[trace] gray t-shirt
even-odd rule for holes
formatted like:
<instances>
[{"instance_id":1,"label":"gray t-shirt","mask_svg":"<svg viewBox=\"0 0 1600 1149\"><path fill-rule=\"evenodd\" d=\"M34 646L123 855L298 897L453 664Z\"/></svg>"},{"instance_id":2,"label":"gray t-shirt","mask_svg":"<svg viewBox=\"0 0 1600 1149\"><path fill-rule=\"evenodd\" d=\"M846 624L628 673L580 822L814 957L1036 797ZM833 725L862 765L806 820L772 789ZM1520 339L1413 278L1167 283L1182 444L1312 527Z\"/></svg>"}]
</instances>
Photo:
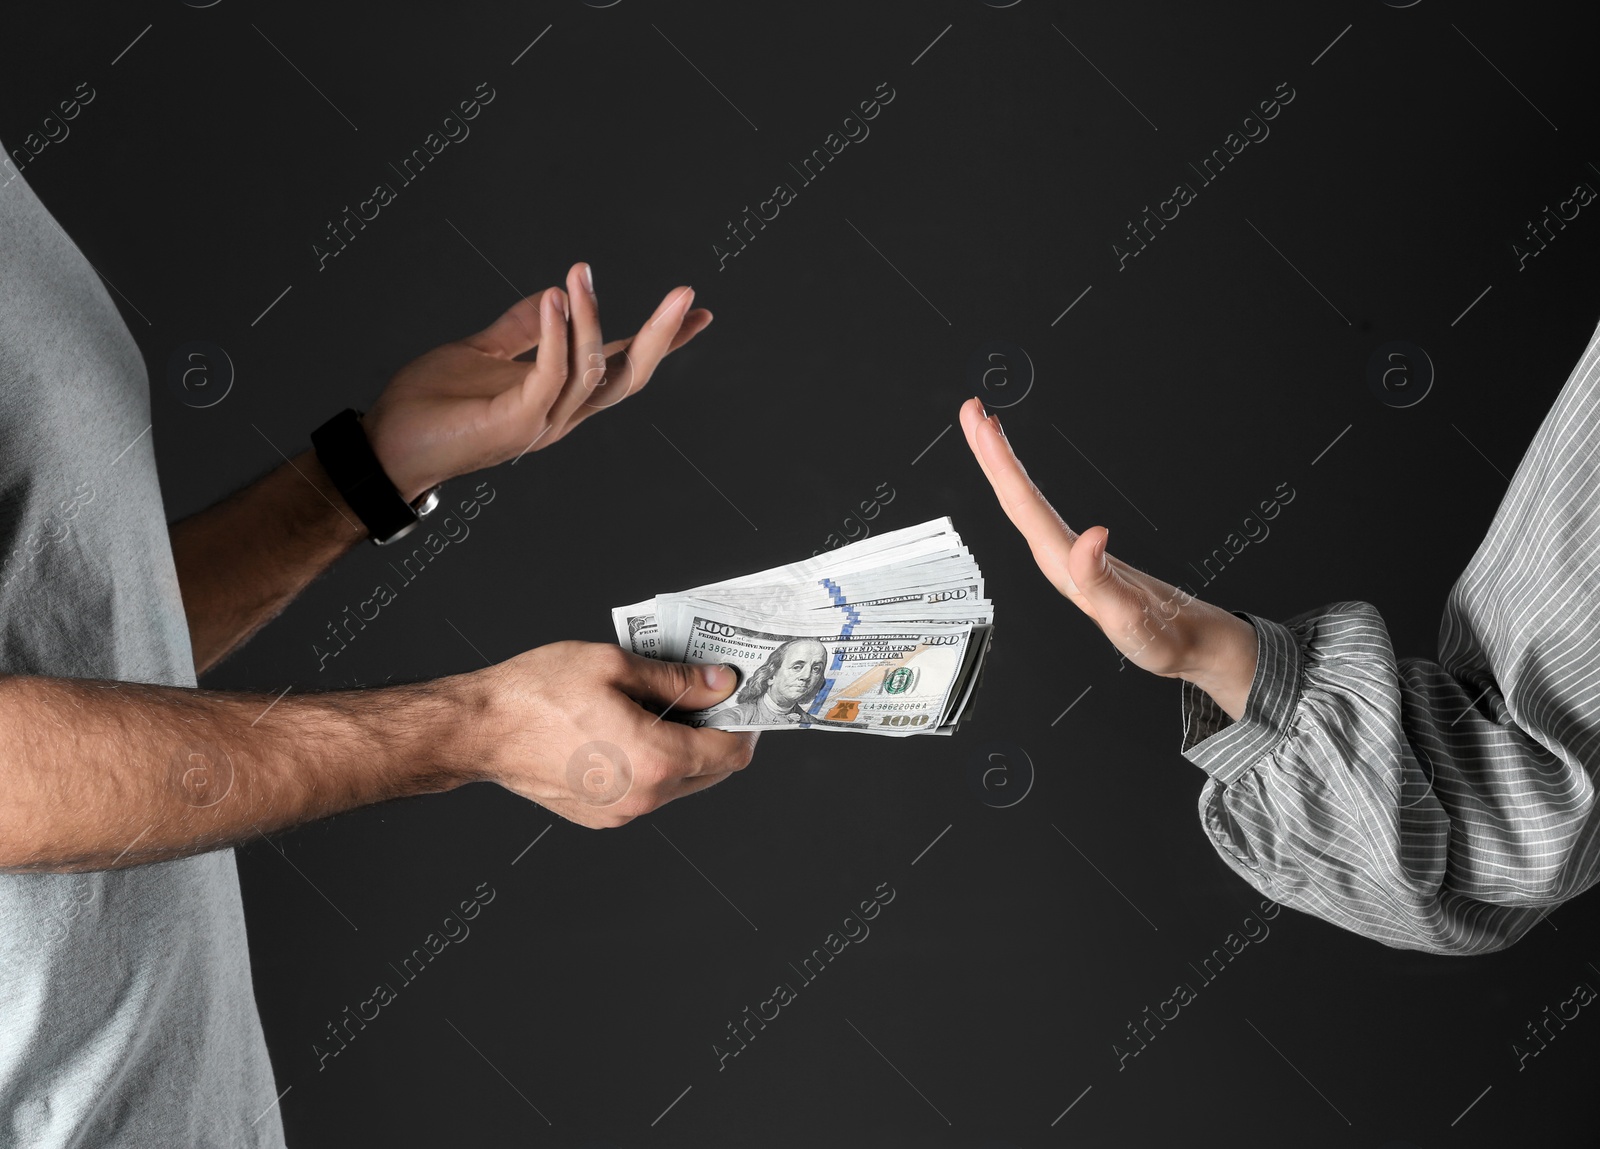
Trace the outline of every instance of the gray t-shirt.
<instances>
[{"instance_id":1,"label":"gray t-shirt","mask_svg":"<svg viewBox=\"0 0 1600 1149\"><path fill-rule=\"evenodd\" d=\"M283 1146L277 1094L252 990L244 919L233 851L223 850L161 864L85 874L0 873L0 1144L35 1147ZM94 271L7 160L0 163L0 673L120 680L193 687L194 667L151 444L148 384L140 352Z\"/></svg>"}]
</instances>

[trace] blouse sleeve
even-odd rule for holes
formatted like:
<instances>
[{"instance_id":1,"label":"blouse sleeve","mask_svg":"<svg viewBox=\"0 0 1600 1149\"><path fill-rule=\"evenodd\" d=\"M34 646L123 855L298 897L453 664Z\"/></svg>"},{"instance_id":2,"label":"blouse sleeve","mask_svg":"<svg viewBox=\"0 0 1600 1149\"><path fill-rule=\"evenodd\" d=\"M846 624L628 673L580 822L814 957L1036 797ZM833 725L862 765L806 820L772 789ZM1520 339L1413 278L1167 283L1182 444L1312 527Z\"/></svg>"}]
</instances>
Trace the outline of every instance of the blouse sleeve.
<instances>
[{"instance_id":1,"label":"blouse sleeve","mask_svg":"<svg viewBox=\"0 0 1600 1149\"><path fill-rule=\"evenodd\" d=\"M1337 602L1281 622L1239 612L1257 630L1260 654L1243 715L1233 723L1202 690L1183 683L1183 754L1209 775L1198 801L1203 828L1229 867L1267 896L1394 947L1455 955L1503 949L1600 877L1600 826L1593 777L1600 764L1600 374L1600 331L1598 327L1522 458L1483 542L1450 592L1441 624L1438 661L1396 657L1384 619L1369 602Z\"/></svg>"},{"instance_id":2,"label":"blouse sleeve","mask_svg":"<svg viewBox=\"0 0 1600 1149\"><path fill-rule=\"evenodd\" d=\"M1243 716L1233 723L1201 689L1183 683L1184 755L1210 775L1199 800L1202 825L1227 865L1266 896L1397 948L1464 954L1502 949L1596 878L1594 791L1586 770L1552 752L1513 723L1494 683L1462 682L1431 661L1396 660L1383 619L1368 602L1340 602L1283 623L1242 613L1258 632L1260 655Z\"/></svg>"}]
</instances>

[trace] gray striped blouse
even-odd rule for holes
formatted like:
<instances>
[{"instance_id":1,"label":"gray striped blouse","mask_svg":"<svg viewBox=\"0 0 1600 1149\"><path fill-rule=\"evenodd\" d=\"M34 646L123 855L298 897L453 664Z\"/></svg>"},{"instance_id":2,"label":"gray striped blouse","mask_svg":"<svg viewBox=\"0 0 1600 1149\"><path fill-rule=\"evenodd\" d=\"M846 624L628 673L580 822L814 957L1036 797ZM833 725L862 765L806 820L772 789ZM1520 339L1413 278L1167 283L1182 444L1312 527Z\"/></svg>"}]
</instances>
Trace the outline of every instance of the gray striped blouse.
<instances>
[{"instance_id":1,"label":"gray striped blouse","mask_svg":"<svg viewBox=\"0 0 1600 1149\"><path fill-rule=\"evenodd\" d=\"M1336 602L1281 623L1239 611L1258 631L1260 656L1243 717L1232 722L1202 690L1183 682L1183 755L1209 774L1198 803L1202 826L1227 864L1263 895L1394 947L1454 954L1490 952L1512 944L1558 905L1600 881L1600 816L1592 773L1600 758L1600 337L1598 328L1519 466L1482 544L1449 594L1441 626L1439 661L1396 657L1383 619L1368 602Z\"/></svg>"}]
</instances>

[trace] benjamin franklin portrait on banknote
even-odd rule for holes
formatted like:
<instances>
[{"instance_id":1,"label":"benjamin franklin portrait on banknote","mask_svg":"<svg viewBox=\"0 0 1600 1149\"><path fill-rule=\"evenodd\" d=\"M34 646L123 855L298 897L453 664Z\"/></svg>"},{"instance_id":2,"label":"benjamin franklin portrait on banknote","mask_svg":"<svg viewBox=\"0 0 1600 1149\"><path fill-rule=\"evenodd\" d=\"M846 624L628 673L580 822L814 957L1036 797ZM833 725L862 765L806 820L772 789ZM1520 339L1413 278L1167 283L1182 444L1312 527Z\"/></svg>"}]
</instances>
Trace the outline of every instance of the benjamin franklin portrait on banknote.
<instances>
[{"instance_id":1,"label":"benjamin franklin portrait on banknote","mask_svg":"<svg viewBox=\"0 0 1600 1149\"><path fill-rule=\"evenodd\" d=\"M796 638L777 647L738 693L736 704L712 715L706 722L711 726L731 726L776 723L800 723L805 717L804 708L817 694L824 684L828 653L822 642L808 638Z\"/></svg>"}]
</instances>

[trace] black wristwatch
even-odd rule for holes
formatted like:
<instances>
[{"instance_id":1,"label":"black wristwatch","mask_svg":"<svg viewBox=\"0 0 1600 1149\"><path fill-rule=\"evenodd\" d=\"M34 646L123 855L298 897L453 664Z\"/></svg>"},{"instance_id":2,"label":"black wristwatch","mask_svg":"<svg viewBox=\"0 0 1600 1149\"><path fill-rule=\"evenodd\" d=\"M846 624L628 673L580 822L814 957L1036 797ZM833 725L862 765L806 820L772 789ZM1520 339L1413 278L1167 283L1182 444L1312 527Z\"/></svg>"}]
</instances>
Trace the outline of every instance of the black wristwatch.
<instances>
[{"instance_id":1,"label":"black wristwatch","mask_svg":"<svg viewBox=\"0 0 1600 1149\"><path fill-rule=\"evenodd\" d=\"M437 507L442 484L436 485L410 503L406 501L384 471L370 445L360 419L363 412L346 408L312 432L311 439L316 455L337 489L361 520L376 545L387 545L409 534L425 516Z\"/></svg>"}]
</instances>

